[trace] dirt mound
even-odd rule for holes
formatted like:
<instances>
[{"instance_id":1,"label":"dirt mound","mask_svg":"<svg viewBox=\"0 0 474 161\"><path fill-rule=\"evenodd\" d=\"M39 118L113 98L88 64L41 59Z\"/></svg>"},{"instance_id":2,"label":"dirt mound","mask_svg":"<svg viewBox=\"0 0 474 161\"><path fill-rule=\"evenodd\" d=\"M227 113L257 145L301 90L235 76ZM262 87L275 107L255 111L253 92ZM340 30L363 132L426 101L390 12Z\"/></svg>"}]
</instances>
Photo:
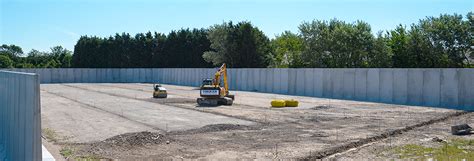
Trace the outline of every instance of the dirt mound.
<instances>
[{"instance_id":1,"label":"dirt mound","mask_svg":"<svg viewBox=\"0 0 474 161\"><path fill-rule=\"evenodd\" d=\"M75 155L80 156L94 155L101 156L113 156L120 155L116 152L128 152L132 149L143 147L149 145L153 145L169 143L174 140L169 138L165 135L158 133L149 132L145 131L146 132L127 133L115 136L99 142L95 142L81 145L79 149L75 153Z\"/></svg>"},{"instance_id":2,"label":"dirt mound","mask_svg":"<svg viewBox=\"0 0 474 161\"><path fill-rule=\"evenodd\" d=\"M152 144L160 144L164 142L168 141L165 136L159 133L145 132L140 132L136 133L128 133L115 136L107 139L99 143L103 144L107 144L113 146L140 146Z\"/></svg>"}]
</instances>

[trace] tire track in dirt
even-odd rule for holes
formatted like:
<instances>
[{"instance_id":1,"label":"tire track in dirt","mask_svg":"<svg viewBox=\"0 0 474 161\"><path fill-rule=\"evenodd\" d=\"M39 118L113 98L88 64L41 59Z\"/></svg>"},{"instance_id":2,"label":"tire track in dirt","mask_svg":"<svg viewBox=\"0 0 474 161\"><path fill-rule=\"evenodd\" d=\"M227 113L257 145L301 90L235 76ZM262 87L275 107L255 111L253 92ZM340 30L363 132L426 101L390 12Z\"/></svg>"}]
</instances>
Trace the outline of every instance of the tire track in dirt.
<instances>
[{"instance_id":1,"label":"tire track in dirt","mask_svg":"<svg viewBox=\"0 0 474 161\"><path fill-rule=\"evenodd\" d=\"M359 140L359 141L352 142L339 146L331 148L327 150L317 152L308 156L299 159L302 160L308 160L323 159L327 157L331 156L335 154L347 151L351 149L358 148L364 146L364 145L380 141L389 137L393 137L398 136L404 133L415 129L416 128L418 128L426 126L445 121L452 118L461 116L472 112L465 111L461 111L463 112L458 112L444 116L440 118L430 120L426 121L400 129L393 130L374 136Z\"/></svg>"},{"instance_id":2,"label":"tire track in dirt","mask_svg":"<svg viewBox=\"0 0 474 161\"><path fill-rule=\"evenodd\" d=\"M174 104L177 103L173 101L167 102L165 101L166 99L162 102L156 101L158 100L148 99L141 99L122 95L105 92L101 91L93 90L87 88L70 85L60 84L63 86L79 89L98 93L105 94L111 96L124 98L138 100L152 103L156 103L186 110L198 111L199 112L217 115L233 118L242 120L249 121L261 124L268 124L268 123L239 116L235 116L221 113L212 111L207 111L196 109L184 107L176 105ZM195 103L195 99L182 98L178 98L185 100L179 103L183 103L190 102L191 99L193 103Z\"/></svg>"},{"instance_id":3,"label":"tire track in dirt","mask_svg":"<svg viewBox=\"0 0 474 161\"><path fill-rule=\"evenodd\" d=\"M83 105L87 108L90 109L95 110L100 112L104 112L109 114L114 115L132 122L143 125L152 129L162 132L166 131L152 125L134 120L123 115L119 114L109 111L103 109L97 106L82 102L76 100L59 94L43 90L41 90L49 94L66 99L73 102Z\"/></svg>"}]
</instances>

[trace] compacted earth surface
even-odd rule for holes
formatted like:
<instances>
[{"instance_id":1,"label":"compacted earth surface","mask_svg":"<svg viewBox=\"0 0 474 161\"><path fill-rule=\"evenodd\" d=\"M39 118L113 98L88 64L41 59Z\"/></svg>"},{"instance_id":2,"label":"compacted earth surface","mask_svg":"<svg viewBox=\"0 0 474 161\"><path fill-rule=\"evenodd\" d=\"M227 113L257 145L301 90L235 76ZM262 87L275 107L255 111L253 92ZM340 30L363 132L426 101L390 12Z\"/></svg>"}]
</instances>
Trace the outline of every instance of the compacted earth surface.
<instances>
[{"instance_id":1,"label":"compacted earth surface","mask_svg":"<svg viewBox=\"0 0 474 161\"><path fill-rule=\"evenodd\" d=\"M172 159L311 159L330 158L334 159L441 158L447 156L465 158L472 157L474 146L474 135L454 136L450 134L450 126L465 123L474 125L473 113L449 109L376 103L263 93L238 91L230 91L236 96L233 106L200 107L195 103L200 91L195 87L163 85L168 91L168 99L152 99L153 84L118 84L104 83L102 84L41 84L42 120L42 129L43 143L58 160L67 159L119 159L123 160ZM294 99L300 102L299 107L271 108L270 101L274 99Z\"/></svg>"}]
</instances>

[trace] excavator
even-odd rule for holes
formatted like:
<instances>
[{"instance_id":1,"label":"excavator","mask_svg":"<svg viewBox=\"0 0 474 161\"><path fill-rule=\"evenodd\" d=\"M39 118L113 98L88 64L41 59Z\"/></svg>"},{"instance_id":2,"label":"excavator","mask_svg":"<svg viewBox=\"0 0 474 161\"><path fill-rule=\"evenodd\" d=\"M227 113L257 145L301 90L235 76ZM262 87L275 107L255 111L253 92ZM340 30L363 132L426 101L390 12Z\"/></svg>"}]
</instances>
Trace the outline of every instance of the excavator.
<instances>
[{"instance_id":1,"label":"excavator","mask_svg":"<svg viewBox=\"0 0 474 161\"><path fill-rule=\"evenodd\" d=\"M204 79L200 88L200 98L197 98L197 102L199 106L209 106L228 105L232 105L235 97L234 95L229 94L229 89L228 85L227 76L226 64L224 63L217 71L214 75L214 79ZM220 80L223 79L222 81Z\"/></svg>"}]
</instances>

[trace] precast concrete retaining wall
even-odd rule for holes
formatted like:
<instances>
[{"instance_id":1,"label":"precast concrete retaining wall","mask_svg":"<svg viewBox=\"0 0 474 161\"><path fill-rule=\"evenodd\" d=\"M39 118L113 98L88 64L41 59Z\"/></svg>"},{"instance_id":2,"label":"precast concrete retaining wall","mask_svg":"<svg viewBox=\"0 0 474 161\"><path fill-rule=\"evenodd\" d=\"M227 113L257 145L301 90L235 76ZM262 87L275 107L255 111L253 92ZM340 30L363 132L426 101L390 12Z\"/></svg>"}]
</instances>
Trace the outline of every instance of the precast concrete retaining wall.
<instances>
[{"instance_id":1,"label":"precast concrete retaining wall","mask_svg":"<svg viewBox=\"0 0 474 161\"><path fill-rule=\"evenodd\" d=\"M298 69L278 68L241 68L237 69L228 69L230 88L236 90L254 91L272 93L331 98L390 103L396 104L417 105L452 108L470 110L474 110L474 69L462 68L436 68L416 69L406 68L402 69L384 68L347 68L343 69L319 68L302 68ZM12 69L18 71L38 73L42 83L120 83L157 82L169 84L192 86L198 86L203 78L211 78L216 70L212 68L142 68L136 69L132 68L114 69L71 69Z\"/></svg>"},{"instance_id":2,"label":"precast concrete retaining wall","mask_svg":"<svg viewBox=\"0 0 474 161\"><path fill-rule=\"evenodd\" d=\"M40 99L40 82L37 74L0 71L0 161L38 161L42 159L41 128Z\"/></svg>"}]
</instances>

